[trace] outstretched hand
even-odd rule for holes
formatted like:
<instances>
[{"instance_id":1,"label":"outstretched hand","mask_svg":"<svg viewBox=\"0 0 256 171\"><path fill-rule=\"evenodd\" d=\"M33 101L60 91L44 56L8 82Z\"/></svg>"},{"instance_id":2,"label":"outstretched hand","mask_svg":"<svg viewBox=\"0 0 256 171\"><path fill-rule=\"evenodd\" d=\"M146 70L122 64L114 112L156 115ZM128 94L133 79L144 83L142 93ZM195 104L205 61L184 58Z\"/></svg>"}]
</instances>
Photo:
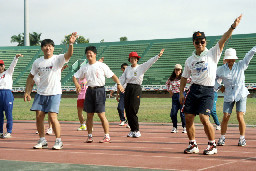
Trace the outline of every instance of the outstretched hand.
<instances>
[{"instance_id":1,"label":"outstretched hand","mask_svg":"<svg viewBox=\"0 0 256 171\"><path fill-rule=\"evenodd\" d=\"M158 56L161 57L165 49L162 49L159 54Z\"/></svg>"},{"instance_id":2,"label":"outstretched hand","mask_svg":"<svg viewBox=\"0 0 256 171\"><path fill-rule=\"evenodd\" d=\"M232 25L235 29L239 24L242 17L242 13L239 17L237 17Z\"/></svg>"},{"instance_id":3,"label":"outstretched hand","mask_svg":"<svg viewBox=\"0 0 256 171\"><path fill-rule=\"evenodd\" d=\"M97 61L101 62L104 62L104 57L102 57Z\"/></svg>"},{"instance_id":4,"label":"outstretched hand","mask_svg":"<svg viewBox=\"0 0 256 171\"><path fill-rule=\"evenodd\" d=\"M73 32L70 37L69 42L69 43L74 44L76 40L77 36L78 38L77 32Z\"/></svg>"},{"instance_id":5,"label":"outstretched hand","mask_svg":"<svg viewBox=\"0 0 256 171\"><path fill-rule=\"evenodd\" d=\"M23 57L23 55L21 54L16 54L16 58Z\"/></svg>"}]
</instances>

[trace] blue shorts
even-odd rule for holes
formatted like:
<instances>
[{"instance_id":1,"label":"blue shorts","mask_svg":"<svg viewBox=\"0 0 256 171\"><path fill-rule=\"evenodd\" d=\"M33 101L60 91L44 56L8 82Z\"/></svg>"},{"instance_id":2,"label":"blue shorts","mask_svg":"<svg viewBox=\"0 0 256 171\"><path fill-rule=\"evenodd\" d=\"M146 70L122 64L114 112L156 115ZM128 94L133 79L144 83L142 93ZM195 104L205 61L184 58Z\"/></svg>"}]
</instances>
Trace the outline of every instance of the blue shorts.
<instances>
[{"instance_id":1,"label":"blue shorts","mask_svg":"<svg viewBox=\"0 0 256 171\"><path fill-rule=\"evenodd\" d=\"M233 109L235 102L236 104L236 111L239 112L244 112L245 115L246 109L246 105L247 97L246 97L242 99L237 102L233 101L234 102L224 102L223 107L223 113L227 113L231 114L232 113L232 109Z\"/></svg>"},{"instance_id":2,"label":"blue shorts","mask_svg":"<svg viewBox=\"0 0 256 171\"><path fill-rule=\"evenodd\" d=\"M186 114L192 114L196 115L201 114L210 115L213 105L214 95L214 91L213 86L203 86L195 84L192 84L189 91L187 93L182 111Z\"/></svg>"},{"instance_id":3,"label":"blue shorts","mask_svg":"<svg viewBox=\"0 0 256 171\"><path fill-rule=\"evenodd\" d=\"M54 95L48 96L47 96L36 94L34 101L30 110L33 111L41 111L46 113L50 112L59 114L59 109L61 98L61 94Z\"/></svg>"},{"instance_id":4,"label":"blue shorts","mask_svg":"<svg viewBox=\"0 0 256 171\"><path fill-rule=\"evenodd\" d=\"M86 91L86 94L84 104L84 111L88 113L100 113L105 112L105 102L106 100L105 87L93 88L88 87Z\"/></svg>"}]
</instances>

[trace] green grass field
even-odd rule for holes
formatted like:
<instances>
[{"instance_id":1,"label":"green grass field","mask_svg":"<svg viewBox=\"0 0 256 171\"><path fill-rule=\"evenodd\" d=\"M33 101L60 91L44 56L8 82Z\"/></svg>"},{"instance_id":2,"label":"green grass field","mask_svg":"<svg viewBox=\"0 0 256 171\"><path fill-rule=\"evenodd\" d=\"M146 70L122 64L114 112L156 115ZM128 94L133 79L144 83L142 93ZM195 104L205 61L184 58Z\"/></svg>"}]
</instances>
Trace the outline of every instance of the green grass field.
<instances>
[{"instance_id":1,"label":"green grass field","mask_svg":"<svg viewBox=\"0 0 256 171\"><path fill-rule=\"evenodd\" d=\"M142 98L140 107L138 115L139 119L139 122L148 122L167 123L171 122L170 116L171 104L171 98ZM13 115L14 120L35 120L35 112L29 111L33 101L29 102L24 102L22 98L15 98L14 104ZM78 121L76 106L76 98L62 98L60 107L59 120L62 121ZM111 98L112 99L107 99L106 104L106 115L110 123L111 122L119 122L119 116L117 110L117 103L115 99ZM256 98L247 98L247 111L245 117L245 121L247 125L256 125L255 112L256 102ZM222 115L223 98L219 98L217 102L217 113L221 123L223 113ZM235 109L234 108L230 119L229 124L238 124L236 117ZM200 122L198 115L195 120L196 124ZM98 116L94 117L94 121L99 121ZM180 122L180 117L178 117L178 121Z\"/></svg>"}]
</instances>

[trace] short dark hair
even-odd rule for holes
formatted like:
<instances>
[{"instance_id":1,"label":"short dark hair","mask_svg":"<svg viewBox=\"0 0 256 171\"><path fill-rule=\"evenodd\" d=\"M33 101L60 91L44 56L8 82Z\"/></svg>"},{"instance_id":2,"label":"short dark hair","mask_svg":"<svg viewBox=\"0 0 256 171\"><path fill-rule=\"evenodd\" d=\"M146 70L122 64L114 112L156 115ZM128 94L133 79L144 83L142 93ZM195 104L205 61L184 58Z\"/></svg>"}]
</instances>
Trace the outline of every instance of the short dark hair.
<instances>
[{"instance_id":1,"label":"short dark hair","mask_svg":"<svg viewBox=\"0 0 256 171\"><path fill-rule=\"evenodd\" d=\"M87 48L86 46L85 53L86 54L88 50L89 52L89 50L95 53L96 55L97 53L97 48L94 46L88 46Z\"/></svg>"},{"instance_id":2,"label":"short dark hair","mask_svg":"<svg viewBox=\"0 0 256 171\"><path fill-rule=\"evenodd\" d=\"M140 58L137 57L138 61L139 61ZM129 63L130 62L130 58L128 58Z\"/></svg>"},{"instance_id":3,"label":"short dark hair","mask_svg":"<svg viewBox=\"0 0 256 171\"><path fill-rule=\"evenodd\" d=\"M128 66L128 64L127 63L123 63L121 66L122 69L124 66Z\"/></svg>"},{"instance_id":4,"label":"short dark hair","mask_svg":"<svg viewBox=\"0 0 256 171\"><path fill-rule=\"evenodd\" d=\"M54 48L55 44L54 46L54 41L50 39L44 39L41 43L41 48L46 45L49 44L53 46Z\"/></svg>"}]
</instances>

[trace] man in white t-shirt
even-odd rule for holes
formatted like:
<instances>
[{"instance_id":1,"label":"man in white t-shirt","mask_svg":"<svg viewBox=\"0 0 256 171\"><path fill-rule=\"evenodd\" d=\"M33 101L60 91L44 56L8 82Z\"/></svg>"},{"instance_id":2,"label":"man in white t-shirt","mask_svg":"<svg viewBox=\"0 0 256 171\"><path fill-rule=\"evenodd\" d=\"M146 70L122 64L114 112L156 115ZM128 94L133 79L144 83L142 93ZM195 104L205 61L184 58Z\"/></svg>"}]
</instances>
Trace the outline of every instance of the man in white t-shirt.
<instances>
[{"instance_id":1,"label":"man in white t-shirt","mask_svg":"<svg viewBox=\"0 0 256 171\"><path fill-rule=\"evenodd\" d=\"M47 148L48 144L45 138L44 129L44 121L45 115L47 112L50 119L52 123L54 132L56 137L55 145L51 148L58 150L63 148L63 144L61 140L60 125L57 116L59 112L59 106L61 98L62 91L61 86L61 70L64 64L68 62L73 53L73 44L77 37L77 33L75 32L70 35L68 52L64 54L58 55L53 55L54 49L54 42L50 39L46 39L42 41L41 45L41 49L45 55L34 61L31 71L27 79L26 87L24 95L24 101L30 101L32 96L30 96L34 83L33 79L36 74L40 74L40 80L39 82L36 96L35 96L33 104L30 110L32 111L36 111L36 123L39 134L40 140L39 138L38 144L33 147L35 149Z\"/></svg>"},{"instance_id":2,"label":"man in white t-shirt","mask_svg":"<svg viewBox=\"0 0 256 171\"><path fill-rule=\"evenodd\" d=\"M96 57L97 51L96 47L92 46L88 46L85 50L85 53L88 60L88 63L84 65L75 73L73 77L73 81L76 87L76 91L79 92L81 91L81 88L77 80L77 79L81 79L86 78L87 82L86 84L88 87L86 93L84 104L84 111L87 112L87 120L86 120L88 135L87 143L92 143L93 141L92 135L93 119L94 113L97 113L102 123L105 135L103 139L99 143L110 143L109 128L109 124L107 119L105 115L105 102L106 98L105 91L105 77L112 78L115 83L117 83L117 87L121 92L125 92L118 78L110 69L106 64L98 61L96 61Z\"/></svg>"},{"instance_id":3,"label":"man in white t-shirt","mask_svg":"<svg viewBox=\"0 0 256 171\"><path fill-rule=\"evenodd\" d=\"M208 147L204 150L203 154L209 155L217 153L217 150L215 140L215 134L213 126L209 121L209 117L212 109L214 96L214 88L216 73L217 65L221 55L225 43L229 38L232 34L233 30L237 27L240 22L242 15L240 15L234 22L226 33L222 37L219 41L215 46L208 50L206 47L206 38L203 32L195 32L193 35L193 43L195 50L190 57L186 60L184 69L181 80L180 87L180 103L184 103L183 110L185 114L186 126L187 133L189 140L189 146L184 151L185 154L192 153L198 153L199 151L196 142L195 137L194 116L199 115L201 121L204 127L204 130L208 138ZM191 86L189 90L185 99L183 94L184 90L187 80L191 75Z\"/></svg>"}]
</instances>

